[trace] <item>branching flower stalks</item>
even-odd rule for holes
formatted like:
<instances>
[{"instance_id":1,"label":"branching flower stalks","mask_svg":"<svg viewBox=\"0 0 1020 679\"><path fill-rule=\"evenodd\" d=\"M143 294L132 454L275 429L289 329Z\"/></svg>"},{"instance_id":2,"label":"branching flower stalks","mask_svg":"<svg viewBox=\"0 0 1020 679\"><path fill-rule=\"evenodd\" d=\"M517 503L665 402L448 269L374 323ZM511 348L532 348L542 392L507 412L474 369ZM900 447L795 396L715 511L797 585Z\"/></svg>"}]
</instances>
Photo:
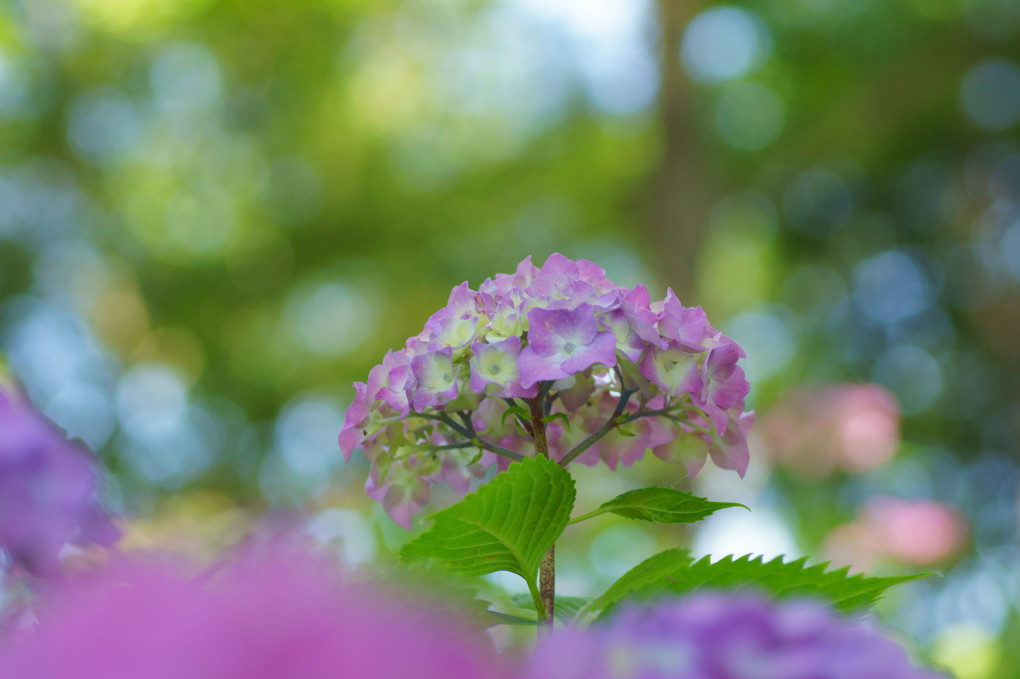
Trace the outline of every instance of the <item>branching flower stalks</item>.
<instances>
[{"instance_id":1,"label":"branching flower stalks","mask_svg":"<svg viewBox=\"0 0 1020 679\"><path fill-rule=\"evenodd\" d=\"M553 254L539 270L527 257L513 274L498 274L472 291L465 282L453 290L446 306L431 316L420 334L408 340L404 349L390 353L370 373L367 383L355 383L356 396L348 411L338 440L346 460L359 447L373 463L365 489L400 524L410 529L412 515L428 502L432 483L443 481L462 494L494 464L504 471L511 462L534 456L551 457L565 467L572 462L629 466L650 450L663 460L680 462L693 477L710 454L717 465L744 474L748 461L747 434L754 416L743 408L749 386L737 361L745 355L738 345L710 325L701 307L684 307L671 290L663 301L653 303L642 285L630 289L614 285L597 264ZM548 620L554 607L554 550L552 546L540 565L541 593Z\"/></svg>"},{"instance_id":2,"label":"branching flower stalks","mask_svg":"<svg viewBox=\"0 0 1020 679\"><path fill-rule=\"evenodd\" d=\"M749 386L737 361L745 355L738 345L710 325L701 307L684 307L671 290L663 301L652 303L643 285L630 289L614 285L597 264L553 254L539 270L527 257L513 274L498 274L471 291L466 281L452 291L447 305L432 315L421 332L371 370L367 383L355 383L356 397L347 411L339 441L345 460L359 447L373 464L366 488L396 522L409 529L412 515L427 504L432 483L445 482L462 494L494 464L502 471L513 461L536 455L550 456L566 467L570 462L629 466L650 450L660 459L682 463L691 477L701 469L709 453L716 465L743 474L748 464L747 435L755 414L743 410Z\"/></svg>"}]
</instances>

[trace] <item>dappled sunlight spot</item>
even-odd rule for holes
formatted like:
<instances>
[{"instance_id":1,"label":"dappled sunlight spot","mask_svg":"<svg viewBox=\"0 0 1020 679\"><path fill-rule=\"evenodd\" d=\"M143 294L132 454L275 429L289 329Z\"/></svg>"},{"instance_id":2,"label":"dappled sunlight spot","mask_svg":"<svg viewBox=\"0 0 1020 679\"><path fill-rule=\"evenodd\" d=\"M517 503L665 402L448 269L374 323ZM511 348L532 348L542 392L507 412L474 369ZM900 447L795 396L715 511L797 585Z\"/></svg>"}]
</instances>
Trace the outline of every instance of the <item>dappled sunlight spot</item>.
<instances>
[{"instance_id":1,"label":"dappled sunlight spot","mask_svg":"<svg viewBox=\"0 0 1020 679\"><path fill-rule=\"evenodd\" d=\"M1004 233L1001 240L1001 255L1006 268L1010 275L1018 282L1020 282L1020 219L1017 219Z\"/></svg>"},{"instance_id":2,"label":"dappled sunlight spot","mask_svg":"<svg viewBox=\"0 0 1020 679\"><path fill-rule=\"evenodd\" d=\"M188 403L186 387L178 372L169 366L157 364L139 364L127 371L120 379L116 391L116 409L121 426L132 437L142 439L158 436L178 428L186 416Z\"/></svg>"},{"instance_id":3,"label":"dappled sunlight spot","mask_svg":"<svg viewBox=\"0 0 1020 679\"><path fill-rule=\"evenodd\" d=\"M770 296L779 255L768 239L763 240L749 236L740 239L732 248L716 239L709 239L702 249L697 270L698 289L704 291L702 295L705 307L723 315L735 313L766 301Z\"/></svg>"},{"instance_id":4,"label":"dappled sunlight spot","mask_svg":"<svg viewBox=\"0 0 1020 679\"><path fill-rule=\"evenodd\" d=\"M1004 651L996 640L996 635L975 624L961 623L949 626L941 631L934 643L933 659L950 671L959 679L994 679Z\"/></svg>"},{"instance_id":5,"label":"dappled sunlight spot","mask_svg":"<svg viewBox=\"0 0 1020 679\"><path fill-rule=\"evenodd\" d=\"M301 347L310 352L328 357L343 355L356 350L377 331L378 320L382 315L382 300L362 292L368 286L339 281L316 284L303 284L294 289L288 297L283 314L288 330Z\"/></svg>"},{"instance_id":6,"label":"dappled sunlight spot","mask_svg":"<svg viewBox=\"0 0 1020 679\"><path fill-rule=\"evenodd\" d=\"M606 271L606 276L626 287L632 287L642 283L649 289L659 289L657 285L649 282L655 280L655 276L641 256L631 245L615 241L605 240L592 240L578 248L578 256L591 261L599 262Z\"/></svg>"},{"instance_id":7,"label":"dappled sunlight spot","mask_svg":"<svg viewBox=\"0 0 1020 679\"><path fill-rule=\"evenodd\" d=\"M120 550L127 553L138 552L145 553L157 550L164 553L190 557L208 563L222 557L224 549L239 542L253 527L257 519L250 511L237 506L228 496L209 491L197 491L171 495L159 504L158 511L149 516L121 520L119 524L125 533L117 545Z\"/></svg>"},{"instance_id":8,"label":"dappled sunlight spot","mask_svg":"<svg viewBox=\"0 0 1020 679\"><path fill-rule=\"evenodd\" d=\"M907 218L907 226L918 231L928 231L943 227L946 222L958 216L966 206L966 196L959 180L945 164L933 158L926 157L912 164L898 185L898 205Z\"/></svg>"},{"instance_id":9,"label":"dappled sunlight spot","mask_svg":"<svg viewBox=\"0 0 1020 679\"><path fill-rule=\"evenodd\" d=\"M692 78L703 82L714 83L744 76L760 67L769 56L772 46L768 29L757 15L745 9L725 5L704 10L690 21L683 33L680 55L685 68Z\"/></svg>"},{"instance_id":10,"label":"dappled sunlight spot","mask_svg":"<svg viewBox=\"0 0 1020 679\"><path fill-rule=\"evenodd\" d=\"M329 483L331 475L339 466L342 460L337 450L336 437L343 423L343 411L346 405L333 398L320 394L311 393L296 396L285 406L274 426L274 438L275 448L295 485L303 489L321 493Z\"/></svg>"},{"instance_id":11,"label":"dappled sunlight spot","mask_svg":"<svg viewBox=\"0 0 1020 679\"><path fill-rule=\"evenodd\" d=\"M534 16L554 25L568 37L577 67L588 95L597 108L611 114L627 114L640 111L650 106L658 90L658 71L647 35L653 12L652 4L646 0L597 0L593 1L563 0L540 2L536 0L512 0L510 4L521 7Z\"/></svg>"},{"instance_id":12,"label":"dappled sunlight spot","mask_svg":"<svg viewBox=\"0 0 1020 679\"><path fill-rule=\"evenodd\" d=\"M320 543L334 547L348 565L354 567L372 563L378 550L378 543L373 526L365 516L354 510L331 508L322 511L311 517L305 525L304 532Z\"/></svg>"},{"instance_id":13,"label":"dappled sunlight spot","mask_svg":"<svg viewBox=\"0 0 1020 679\"><path fill-rule=\"evenodd\" d=\"M772 202L763 194L753 191L737 191L731 193L717 203L711 213L709 231L712 237L728 248L738 247L749 240L766 244L774 239L778 230L778 216Z\"/></svg>"},{"instance_id":14,"label":"dappled sunlight spot","mask_svg":"<svg viewBox=\"0 0 1020 679\"><path fill-rule=\"evenodd\" d=\"M694 493L715 500L724 500L728 502L736 502L752 507L759 505L759 500L767 490L772 471L771 465L758 432L759 428L757 423L748 438L750 450L750 460L743 479L711 465L706 465L693 481ZM735 507L726 511L746 511Z\"/></svg>"},{"instance_id":15,"label":"dappled sunlight spot","mask_svg":"<svg viewBox=\"0 0 1020 679\"><path fill-rule=\"evenodd\" d=\"M235 210L232 196L228 193L211 186L178 190L167 203L163 215L161 235L160 239L168 251L200 259L217 259L236 240L240 230L235 223Z\"/></svg>"},{"instance_id":16,"label":"dappled sunlight spot","mask_svg":"<svg viewBox=\"0 0 1020 679\"><path fill-rule=\"evenodd\" d=\"M913 256L906 250L891 250L862 261L855 267L853 277L854 299L865 314L877 322L891 324L906 320L920 313L930 306L934 300L934 290L924 270ZM889 290L895 290L897 294L889 294Z\"/></svg>"},{"instance_id":17,"label":"dappled sunlight spot","mask_svg":"<svg viewBox=\"0 0 1020 679\"><path fill-rule=\"evenodd\" d=\"M116 389L116 410L122 428L126 435L120 455L134 473L155 484L172 487L181 485L209 468L220 442L220 423L207 411L189 402L185 381L175 368L154 363L137 365L123 375Z\"/></svg>"},{"instance_id":18,"label":"dappled sunlight spot","mask_svg":"<svg viewBox=\"0 0 1020 679\"><path fill-rule=\"evenodd\" d=\"M96 298L88 311L88 318L98 334L115 349L127 353L134 349L150 330L150 320L147 305L137 288L129 281L122 281L108 287Z\"/></svg>"},{"instance_id":19,"label":"dappled sunlight spot","mask_svg":"<svg viewBox=\"0 0 1020 679\"><path fill-rule=\"evenodd\" d=\"M281 378L279 366L286 364L293 364L295 351L298 347L288 328L279 322L279 315L269 308L257 306L237 311L226 319L225 332L228 349L227 359L229 368L236 378L243 379L246 383L267 382L273 383Z\"/></svg>"},{"instance_id":20,"label":"dappled sunlight spot","mask_svg":"<svg viewBox=\"0 0 1020 679\"><path fill-rule=\"evenodd\" d=\"M783 211L791 226L804 233L820 237L825 237L837 231L846 225L854 211L854 199L848 184L840 175L828 168L816 167L801 173L788 184L783 196Z\"/></svg>"},{"instance_id":21,"label":"dappled sunlight spot","mask_svg":"<svg viewBox=\"0 0 1020 679\"><path fill-rule=\"evenodd\" d=\"M400 44L399 36L385 19L380 18L363 24L348 45L342 60L353 67L349 82L347 103L356 114L356 121L363 131L384 134L406 127L415 121L422 111L426 96L425 82L412 56Z\"/></svg>"},{"instance_id":22,"label":"dappled sunlight spot","mask_svg":"<svg viewBox=\"0 0 1020 679\"><path fill-rule=\"evenodd\" d=\"M973 124L981 128L993 131L1003 131L1015 125L1020 118L1020 69L1014 62L1005 60L990 60L977 65L965 75L960 85L960 96L963 109Z\"/></svg>"},{"instance_id":23,"label":"dappled sunlight spot","mask_svg":"<svg viewBox=\"0 0 1020 679\"><path fill-rule=\"evenodd\" d=\"M102 88L79 95L72 104L68 125L67 135L69 143L76 153L85 160L100 165L111 164L123 159L135 146L142 132L143 120L135 104L124 95L109 88Z\"/></svg>"},{"instance_id":24,"label":"dappled sunlight spot","mask_svg":"<svg viewBox=\"0 0 1020 679\"><path fill-rule=\"evenodd\" d=\"M116 423L108 392L94 384L87 382L69 382L54 393L43 408L43 412L66 431L69 438L80 438L91 450L99 450L107 443L114 431Z\"/></svg>"},{"instance_id":25,"label":"dappled sunlight spot","mask_svg":"<svg viewBox=\"0 0 1020 679\"><path fill-rule=\"evenodd\" d=\"M804 323L822 327L846 313L849 299L846 282L832 267L820 264L804 264L791 271L787 276L781 287L781 299L795 311L799 313Z\"/></svg>"},{"instance_id":26,"label":"dappled sunlight spot","mask_svg":"<svg viewBox=\"0 0 1020 679\"><path fill-rule=\"evenodd\" d=\"M172 366L177 370L176 374L189 388L202 376L206 367L206 353L201 341L195 332L186 326L168 326L155 329L143 337L131 353L133 359L139 362L162 364Z\"/></svg>"},{"instance_id":27,"label":"dappled sunlight spot","mask_svg":"<svg viewBox=\"0 0 1020 679\"><path fill-rule=\"evenodd\" d=\"M268 173L265 178L265 190L261 195L267 209L278 222L284 225L291 225L305 222L318 215L322 208L324 200L322 182L318 172L307 162L297 157L287 157L274 160L268 165Z\"/></svg>"},{"instance_id":28,"label":"dappled sunlight spot","mask_svg":"<svg viewBox=\"0 0 1020 679\"><path fill-rule=\"evenodd\" d=\"M82 319L64 305L31 298L16 299L10 308L10 321L3 340L11 368L19 377L33 400L45 402L69 384L82 382L105 386L115 379L116 362L96 340Z\"/></svg>"},{"instance_id":29,"label":"dappled sunlight spot","mask_svg":"<svg viewBox=\"0 0 1020 679\"><path fill-rule=\"evenodd\" d=\"M787 310L777 307L767 307L746 312L731 319L725 326L726 333L746 348L747 356L744 369L749 381L756 383L780 374L797 353L798 339L794 329L785 317L789 315Z\"/></svg>"},{"instance_id":30,"label":"dappled sunlight spot","mask_svg":"<svg viewBox=\"0 0 1020 679\"><path fill-rule=\"evenodd\" d=\"M9 57L0 48L0 120L5 119L19 120L33 117L35 108L29 75L27 71L19 62Z\"/></svg>"},{"instance_id":31,"label":"dappled sunlight spot","mask_svg":"<svg viewBox=\"0 0 1020 679\"><path fill-rule=\"evenodd\" d=\"M129 436L120 453L122 459L132 471L146 481L168 488L179 487L206 471L213 462L218 442L219 424L209 413L195 406L190 406L185 415L170 427L145 429Z\"/></svg>"},{"instance_id":32,"label":"dappled sunlight spot","mask_svg":"<svg viewBox=\"0 0 1020 679\"><path fill-rule=\"evenodd\" d=\"M799 555L793 532L787 522L774 511L765 507L753 506L751 513L737 508L715 514L698 524L691 550L695 558L710 556L715 560L726 555L761 555L766 561L782 555L791 560Z\"/></svg>"},{"instance_id":33,"label":"dappled sunlight spot","mask_svg":"<svg viewBox=\"0 0 1020 679\"><path fill-rule=\"evenodd\" d=\"M932 406L941 394L943 386L943 376L940 364L926 351L915 345L906 344L893 346L881 354L876 361L872 373L872 379L888 388L897 398L905 415L912 415L922 412Z\"/></svg>"},{"instance_id":34,"label":"dappled sunlight spot","mask_svg":"<svg viewBox=\"0 0 1020 679\"><path fill-rule=\"evenodd\" d=\"M718 202L712 210L707 238L702 247L696 272L698 287L702 292L705 307L726 314L732 314L767 300L772 291L778 263L778 253L775 248L775 236L777 229L777 215L771 202L762 194L747 191L731 193Z\"/></svg>"},{"instance_id":35,"label":"dappled sunlight spot","mask_svg":"<svg viewBox=\"0 0 1020 679\"><path fill-rule=\"evenodd\" d=\"M613 582L638 563L656 553L658 548L655 538L643 527L632 525L614 526L601 530L590 543L587 556L593 572L606 583Z\"/></svg>"},{"instance_id":36,"label":"dappled sunlight spot","mask_svg":"<svg viewBox=\"0 0 1020 679\"><path fill-rule=\"evenodd\" d=\"M197 112L211 107L218 102L222 89L220 68L215 55L201 43L173 45L163 50L153 63L150 72L150 80L156 105L162 108L177 112Z\"/></svg>"},{"instance_id":37,"label":"dappled sunlight spot","mask_svg":"<svg viewBox=\"0 0 1020 679\"><path fill-rule=\"evenodd\" d=\"M772 89L757 83L740 82L727 88L719 98L716 105L715 122L717 130L724 141L731 147L746 151L757 151L766 147L776 140L784 127L786 115L783 101Z\"/></svg>"},{"instance_id":38,"label":"dappled sunlight spot","mask_svg":"<svg viewBox=\"0 0 1020 679\"><path fill-rule=\"evenodd\" d=\"M118 33L134 39L144 39L171 27L175 23L196 13L209 4L210 0L72 0L84 21L102 30Z\"/></svg>"}]
</instances>

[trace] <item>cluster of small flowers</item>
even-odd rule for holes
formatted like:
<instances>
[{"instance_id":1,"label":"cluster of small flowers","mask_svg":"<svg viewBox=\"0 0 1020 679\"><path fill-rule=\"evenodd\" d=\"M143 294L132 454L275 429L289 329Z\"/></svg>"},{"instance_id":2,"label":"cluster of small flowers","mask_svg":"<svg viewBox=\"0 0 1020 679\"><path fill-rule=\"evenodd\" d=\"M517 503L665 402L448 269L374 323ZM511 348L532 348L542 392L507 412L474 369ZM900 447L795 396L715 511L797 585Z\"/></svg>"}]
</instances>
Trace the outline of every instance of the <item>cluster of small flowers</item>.
<instances>
[{"instance_id":1,"label":"cluster of small flowers","mask_svg":"<svg viewBox=\"0 0 1020 679\"><path fill-rule=\"evenodd\" d=\"M113 543L120 534L96 503L97 478L90 452L66 439L53 425L37 412L12 388L0 383L0 549L6 552L15 564L35 575L52 575L59 570L58 553L69 542L107 544Z\"/></svg>"},{"instance_id":2,"label":"cluster of small flowers","mask_svg":"<svg viewBox=\"0 0 1020 679\"><path fill-rule=\"evenodd\" d=\"M910 663L902 647L877 633L866 622L843 619L821 604L810 600L776 604L750 594L725 594L720 592L695 595L686 599L663 602L652 608L623 610L607 624L584 630L565 627L539 642L526 679L737 679L754 677L760 679L946 679Z\"/></svg>"},{"instance_id":3,"label":"cluster of small flowers","mask_svg":"<svg viewBox=\"0 0 1020 679\"><path fill-rule=\"evenodd\" d=\"M692 477L702 467L709 452L717 465L744 474L748 461L747 436L754 414L743 409L749 386L737 361L745 355L738 345L710 325L701 307L684 307L671 290L663 301L653 302L644 286L618 287L606 278L604 270L591 262L553 254L540 269L525 258L514 274L498 274L472 291L466 282L452 290L448 304L430 317L421 332L371 370L366 384L359 382L338 441L346 459L359 447L373 463L365 491L382 503L393 520L409 528L411 515L428 501L431 483L445 481L457 492L466 492L473 477L481 477L489 467L536 454L530 415L540 413L547 425L549 454L562 463L631 465L649 449L664 460L681 462Z\"/></svg>"}]
</instances>

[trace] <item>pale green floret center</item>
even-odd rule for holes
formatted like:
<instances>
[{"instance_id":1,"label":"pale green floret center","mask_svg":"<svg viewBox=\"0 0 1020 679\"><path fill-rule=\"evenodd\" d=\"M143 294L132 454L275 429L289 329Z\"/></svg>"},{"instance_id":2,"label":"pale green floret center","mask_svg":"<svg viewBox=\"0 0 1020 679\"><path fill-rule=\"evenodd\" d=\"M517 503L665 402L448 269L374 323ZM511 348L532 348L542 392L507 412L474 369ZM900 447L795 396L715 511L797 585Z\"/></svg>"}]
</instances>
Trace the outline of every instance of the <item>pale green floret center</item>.
<instances>
[{"instance_id":1,"label":"pale green floret center","mask_svg":"<svg viewBox=\"0 0 1020 679\"><path fill-rule=\"evenodd\" d=\"M693 360L691 356L677 350L673 349L661 352L658 352L654 360L664 376L675 377L674 373L679 373Z\"/></svg>"},{"instance_id":2,"label":"pale green floret center","mask_svg":"<svg viewBox=\"0 0 1020 679\"><path fill-rule=\"evenodd\" d=\"M576 349L576 345L574 343L567 341L563 346L563 352L567 354L571 354Z\"/></svg>"},{"instance_id":3,"label":"pale green floret center","mask_svg":"<svg viewBox=\"0 0 1020 679\"><path fill-rule=\"evenodd\" d=\"M515 377L515 372L512 358L500 352L492 351L480 357L480 369L483 374L488 374L493 382L501 384L507 383Z\"/></svg>"}]
</instances>

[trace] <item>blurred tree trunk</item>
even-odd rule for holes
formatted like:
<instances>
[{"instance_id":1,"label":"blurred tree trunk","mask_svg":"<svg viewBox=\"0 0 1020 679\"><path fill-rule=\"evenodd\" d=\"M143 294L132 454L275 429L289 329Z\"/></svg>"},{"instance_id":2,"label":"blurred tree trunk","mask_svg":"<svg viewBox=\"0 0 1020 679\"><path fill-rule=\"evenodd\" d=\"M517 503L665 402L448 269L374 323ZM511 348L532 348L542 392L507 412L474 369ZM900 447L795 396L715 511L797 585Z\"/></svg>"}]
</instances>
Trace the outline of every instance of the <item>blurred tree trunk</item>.
<instances>
[{"instance_id":1,"label":"blurred tree trunk","mask_svg":"<svg viewBox=\"0 0 1020 679\"><path fill-rule=\"evenodd\" d=\"M672 286L683 301L689 304L695 285L695 266L703 233L706 227L714 193L710 172L694 121L690 80L681 68L679 59L680 41L684 27L704 5L704 0L657 0L661 44L659 112L663 143L660 165L651 179L647 224L649 240L659 269L666 284Z\"/></svg>"}]
</instances>

